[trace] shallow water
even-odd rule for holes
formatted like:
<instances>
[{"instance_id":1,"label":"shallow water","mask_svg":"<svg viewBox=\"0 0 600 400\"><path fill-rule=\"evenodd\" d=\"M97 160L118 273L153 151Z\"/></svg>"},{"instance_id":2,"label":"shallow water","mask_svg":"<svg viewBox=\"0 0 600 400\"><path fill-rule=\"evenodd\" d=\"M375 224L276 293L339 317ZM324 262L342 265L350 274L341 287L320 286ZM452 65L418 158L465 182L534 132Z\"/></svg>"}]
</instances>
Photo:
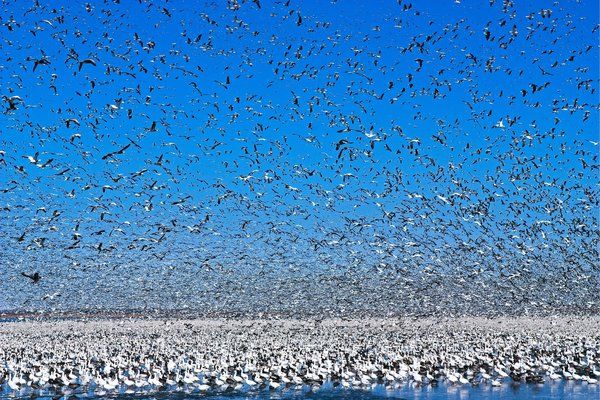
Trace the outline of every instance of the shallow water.
<instances>
[{"instance_id":1,"label":"shallow water","mask_svg":"<svg viewBox=\"0 0 600 400\"><path fill-rule=\"evenodd\" d=\"M539 385L507 383L500 387L480 386L482 387L458 386L416 387L409 384L393 390L380 386L370 390L350 390L338 389L327 386L319 390L312 390L308 387L296 389L286 389L278 391L262 390L242 393L238 392L220 392L206 393L181 391L177 392L124 393L111 393L101 394L66 392L56 397L48 394L25 392L0 395L0 398L36 398L41 400L58 398L67 399L83 398L88 399L126 399L133 400L194 399L207 398L213 400L237 400L250 399L254 400L301 399L326 400L341 399L373 400L378 399L420 399L424 400L453 399L461 400L472 399L476 400L499 399L525 399L548 400L568 399L579 400L600 399L600 385L590 385L583 383L566 381L568 382L551 382Z\"/></svg>"}]
</instances>

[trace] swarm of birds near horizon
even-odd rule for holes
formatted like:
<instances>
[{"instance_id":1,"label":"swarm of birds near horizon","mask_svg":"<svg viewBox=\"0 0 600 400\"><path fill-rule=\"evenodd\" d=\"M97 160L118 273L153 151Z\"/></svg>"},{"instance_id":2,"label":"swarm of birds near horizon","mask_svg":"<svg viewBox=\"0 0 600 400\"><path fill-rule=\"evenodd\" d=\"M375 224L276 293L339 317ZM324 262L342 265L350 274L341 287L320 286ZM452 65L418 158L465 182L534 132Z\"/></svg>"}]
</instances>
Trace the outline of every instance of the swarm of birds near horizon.
<instances>
[{"instance_id":1,"label":"swarm of birds near horizon","mask_svg":"<svg viewBox=\"0 0 600 400\"><path fill-rule=\"evenodd\" d=\"M453 12L439 14L433 5L400 0L367 18L362 7L334 1L315 6L292 0L270 2L230 0L224 4L110 1L53 6L43 1L4 1L0 18L0 107L0 231L0 308L29 310L98 309L164 309L251 312L340 314L364 311L377 314L597 312L600 304L598 205L598 21L569 1L515 5L512 1L491 1L481 16L459 2L443 5Z\"/></svg>"}]
</instances>

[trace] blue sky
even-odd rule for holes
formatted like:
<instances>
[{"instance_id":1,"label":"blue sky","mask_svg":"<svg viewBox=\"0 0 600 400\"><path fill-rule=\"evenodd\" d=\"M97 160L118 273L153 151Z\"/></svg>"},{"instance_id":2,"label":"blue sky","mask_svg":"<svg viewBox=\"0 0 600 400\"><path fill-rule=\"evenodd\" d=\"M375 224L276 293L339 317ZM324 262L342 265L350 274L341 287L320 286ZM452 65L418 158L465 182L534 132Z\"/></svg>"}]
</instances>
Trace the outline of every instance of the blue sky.
<instances>
[{"instance_id":1,"label":"blue sky","mask_svg":"<svg viewBox=\"0 0 600 400\"><path fill-rule=\"evenodd\" d=\"M5 304L37 303L44 294L71 292L70 302L88 303L84 293L94 292L90 305L105 302L108 294L122 298L149 285L186 298L208 281L227 282L258 274L297 274L306 278L319 271L347 276L377 273L387 279L424 271L467 271L483 264L492 276L507 268L523 274L551 270L580 258L584 272L597 270L597 264L579 257L597 246L597 177L598 129L598 2L521 2L503 10L503 2L441 2L411 5L407 2L268 2L221 5L207 2L171 1L167 3L123 2L119 4L51 2L28 11L32 3L10 2L2 13L1 95L23 99L0 116L0 150L5 151L0 179L3 236L0 240ZM45 278L35 289L19 273L40 270ZM208 278L200 272L220 268L227 272ZM128 145L122 154L104 157ZM33 65L45 56L48 64Z\"/></svg>"}]
</instances>

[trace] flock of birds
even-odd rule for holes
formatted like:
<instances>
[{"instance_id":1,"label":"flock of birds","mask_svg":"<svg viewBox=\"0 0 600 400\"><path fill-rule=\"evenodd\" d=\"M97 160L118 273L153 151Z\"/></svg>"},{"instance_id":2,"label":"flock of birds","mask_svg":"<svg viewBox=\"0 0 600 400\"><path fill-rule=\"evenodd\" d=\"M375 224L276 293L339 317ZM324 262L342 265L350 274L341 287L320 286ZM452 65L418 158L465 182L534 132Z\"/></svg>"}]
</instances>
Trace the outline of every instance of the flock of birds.
<instances>
[{"instance_id":1,"label":"flock of birds","mask_svg":"<svg viewBox=\"0 0 600 400\"><path fill-rule=\"evenodd\" d=\"M385 2L373 13L371 2L230 0L223 2L164 0L70 2L2 0L0 16L0 313L19 317L32 312L72 318L55 322L0 322L0 397L6 393L74 395L90 392L113 395L168 390L195 392L323 387L361 388L436 385L504 386L505 382L575 381L594 386L600 378L600 298L598 156L598 2L569 0L539 3L490 0L482 10L467 2ZM114 313L127 317L154 315L154 320L105 319ZM467 316L473 319L442 320L428 317ZM575 321L555 315L578 315ZM212 318L184 320L185 316Z\"/></svg>"},{"instance_id":2,"label":"flock of birds","mask_svg":"<svg viewBox=\"0 0 600 400\"><path fill-rule=\"evenodd\" d=\"M433 385L499 387L508 382L523 383L568 380L595 386L600 376L598 317L574 321L546 319L534 321L523 319L478 320L474 319L414 321L382 320L343 321L255 320L164 320L79 321L6 323L0 326L1 349L0 382L4 393L50 395L144 393L171 390L194 392L245 390L276 390L331 387L367 389L384 386L392 390L402 385Z\"/></svg>"},{"instance_id":3,"label":"flock of birds","mask_svg":"<svg viewBox=\"0 0 600 400\"><path fill-rule=\"evenodd\" d=\"M0 231L0 309L39 311L173 309L206 312L341 314L362 312L406 315L443 314L597 313L600 302L598 206L598 27L592 2L556 1L546 6L491 0L482 14L459 1L442 4L391 2L373 14L365 4L240 1L212 4L171 1L106 1L53 6L42 0L27 2L6 0L0 17L0 105Z\"/></svg>"}]
</instances>

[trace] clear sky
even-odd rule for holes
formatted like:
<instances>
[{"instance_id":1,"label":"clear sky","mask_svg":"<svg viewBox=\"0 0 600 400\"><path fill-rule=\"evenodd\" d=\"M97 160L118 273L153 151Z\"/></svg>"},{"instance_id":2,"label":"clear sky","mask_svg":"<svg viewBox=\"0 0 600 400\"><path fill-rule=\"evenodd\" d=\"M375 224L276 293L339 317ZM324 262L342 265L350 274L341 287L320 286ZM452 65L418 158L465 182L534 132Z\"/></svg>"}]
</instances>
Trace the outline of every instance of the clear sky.
<instances>
[{"instance_id":1,"label":"clear sky","mask_svg":"<svg viewBox=\"0 0 600 400\"><path fill-rule=\"evenodd\" d=\"M0 116L0 241L0 307L190 306L219 303L221 286L226 304L248 303L271 292L283 303L308 301L299 289L342 278L350 288L363 283L371 290L401 291L441 277L458 275L471 282L514 282L531 278L596 284L598 233L598 3L594 1L523 2L453 1L415 2L399 1L297 1L223 2L193 1L145 2L3 2L0 23L0 93L4 112ZM43 275L37 285L20 273ZM308 289L318 295L324 288Z\"/></svg>"}]
</instances>

